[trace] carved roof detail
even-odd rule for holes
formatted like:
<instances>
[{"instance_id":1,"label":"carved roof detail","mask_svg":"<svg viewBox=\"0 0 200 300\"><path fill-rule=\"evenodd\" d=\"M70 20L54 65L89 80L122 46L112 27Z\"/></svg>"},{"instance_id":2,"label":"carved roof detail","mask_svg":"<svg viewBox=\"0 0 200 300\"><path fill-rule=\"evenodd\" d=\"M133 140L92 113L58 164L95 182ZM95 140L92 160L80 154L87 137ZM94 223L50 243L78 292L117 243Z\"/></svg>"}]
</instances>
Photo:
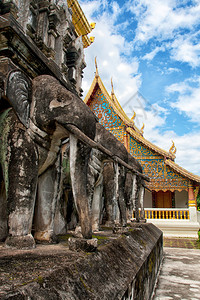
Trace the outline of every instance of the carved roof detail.
<instances>
[{"instance_id":1,"label":"carved roof detail","mask_svg":"<svg viewBox=\"0 0 200 300\"><path fill-rule=\"evenodd\" d=\"M85 103L89 106L89 105L93 98L94 91L99 87L104 95L109 104L111 105L114 110L125 124L126 128L126 131L133 135L135 139L141 142L148 147L153 150L165 157L171 158L173 160L175 159L175 155L164 150L155 145L148 141L143 137L143 132L135 126L134 121L129 118L126 114L122 108L113 91L111 97L104 86L102 81L99 75L96 61L95 59L96 69L95 77L87 94L84 100Z\"/></svg>"},{"instance_id":2,"label":"carved roof detail","mask_svg":"<svg viewBox=\"0 0 200 300\"><path fill-rule=\"evenodd\" d=\"M72 11L72 21L75 28L75 30L78 36L82 36L82 39L84 48L86 48L91 45L91 44L94 40L94 37L88 37L88 34L94 29L95 25L95 23L93 23L89 24L89 23L79 4L80 3L76 0L67 0L68 6Z\"/></svg>"},{"instance_id":3,"label":"carved roof detail","mask_svg":"<svg viewBox=\"0 0 200 300\"><path fill-rule=\"evenodd\" d=\"M177 164L175 162L168 159L166 159L165 162L165 164L169 166L178 173L190 179L199 183L200 183L200 176L198 176L188 171Z\"/></svg>"},{"instance_id":4,"label":"carved roof detail","mask_svg":"<svg viewBox=\"0 0 200 300\"><path fill-rule=\"evenodd\" d=\"M149 188L153 190L180 190L187 189L190 179L200 185L200 177L184 169L174 162L176 150L173 140L172 145L168 152L155 145L143 137L143 133L144 125L140 130L135 126L134 122L135 116L135 111L132 118L130 120L122 108L114 93L113 83L111 80L111 89L112 87L111 95L108 93L99 75L96 59L95 58L95 63L96 69L95 76L90 88L84 100L84 101L89 107L95 98L95 93L99 88L105 99L124 124L126 134L127 133L139 143L159 156L155 159L161 159L162 161L161 167L165 169L165 165L171 168L171 171L168 171L163 179L159 178L151 178L151 182L147 184L149 184ZM141 164L145 166L145 159L141 157L137 157ZM170 185L169 180L170 176L174 176L174 183ZM174 175L176 173L186 178L185 180L178 177ZM113 131L119 129L123 130L123 128L111 128L110 126L109 130ZM155 164L156 160L151 161ZM172 172L169 177L169 172Z\"/></svg>"}]
</instances>

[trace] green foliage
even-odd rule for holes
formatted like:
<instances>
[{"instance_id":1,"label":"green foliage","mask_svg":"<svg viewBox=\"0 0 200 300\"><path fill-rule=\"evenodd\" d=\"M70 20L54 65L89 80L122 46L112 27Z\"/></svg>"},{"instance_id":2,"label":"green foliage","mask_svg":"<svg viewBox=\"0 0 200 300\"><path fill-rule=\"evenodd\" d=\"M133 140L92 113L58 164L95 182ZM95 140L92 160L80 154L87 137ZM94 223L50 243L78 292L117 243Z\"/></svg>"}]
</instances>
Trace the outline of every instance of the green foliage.
<instances>
[{"instance_id":1,"label":"green foliage","mask_svg":"<svg viewBox=\"0 0 200 300\"><path fill-rule=\"evenodd\" d=\"M42 276L37 276L39 277L35 280L41 285L43 285L44 280Z\"/></svg>"},{"instance_id":2,"label":"green foliage","mask_svg":"<svg viewBox=\"0 0 200 300\"><path fill-rule=\"evenodd\" d=\"M200 211L200 193L198 193L197 198L197 210Z\"/></svg>"}]
</instances>

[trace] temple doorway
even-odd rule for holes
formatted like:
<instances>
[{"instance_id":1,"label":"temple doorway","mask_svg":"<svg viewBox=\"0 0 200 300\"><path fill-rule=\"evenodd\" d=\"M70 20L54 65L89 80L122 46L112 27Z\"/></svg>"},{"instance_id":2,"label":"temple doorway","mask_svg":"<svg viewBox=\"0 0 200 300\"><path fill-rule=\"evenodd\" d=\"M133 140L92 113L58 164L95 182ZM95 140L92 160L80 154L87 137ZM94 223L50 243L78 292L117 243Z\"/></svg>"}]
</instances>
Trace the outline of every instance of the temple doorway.
<instances>
[{"instance_id":1,"label":"temple doorway","mask_svg":"<svg viewBox=\"0 0 200 300\"><path fill-rule=\"evenodd\" d=\"M159 192L155 192L154 198L155 200L155 208L172 208L172 192L170 191L162 192L164 191L157 191Z\"/></svg>"}]
</instances>

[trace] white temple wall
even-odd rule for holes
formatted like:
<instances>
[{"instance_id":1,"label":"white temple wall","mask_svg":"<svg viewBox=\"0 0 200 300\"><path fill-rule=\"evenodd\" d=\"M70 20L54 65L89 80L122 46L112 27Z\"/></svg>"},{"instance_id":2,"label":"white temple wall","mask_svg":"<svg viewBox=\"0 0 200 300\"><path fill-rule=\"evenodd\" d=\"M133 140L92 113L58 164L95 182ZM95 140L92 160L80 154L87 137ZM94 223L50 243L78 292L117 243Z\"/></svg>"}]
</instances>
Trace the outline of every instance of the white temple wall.
<instances>
[{"instance_id":1,"label":"white temple wall","mask_svg":"<svg viewBox=\"0 0 200 300\"><path fill-rule=\"evenodd\" d=\"M188 196L188 192L186 191L180 191L182 192L175 191L175 208L187 208Z\"/></svg>"},{"instance_id":2,"label":"white temple wall","mask_svg":"<svg viewBox=\"0 0 200 300\"><path fill-rule=\"evenodd\" d=\"M145 188L144 199L144 208L152 208L152 193L150 192L146 189Z\"/></svg>"}]
</instances>

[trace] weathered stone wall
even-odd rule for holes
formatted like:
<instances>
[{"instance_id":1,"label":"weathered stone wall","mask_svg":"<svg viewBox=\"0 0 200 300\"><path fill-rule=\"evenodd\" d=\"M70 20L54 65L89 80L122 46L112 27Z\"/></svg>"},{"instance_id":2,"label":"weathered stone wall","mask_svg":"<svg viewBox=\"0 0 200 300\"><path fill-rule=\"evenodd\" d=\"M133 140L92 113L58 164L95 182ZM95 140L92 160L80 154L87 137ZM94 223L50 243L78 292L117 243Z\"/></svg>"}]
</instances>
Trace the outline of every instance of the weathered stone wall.
<instances>
[{"instance_id":1,"label":"weathered stone wall","mask_svg":"<svg viewBox=\"0 0 200 300\"><path fill-rule=\"evenodd\" d=\"M125 300L130 299L145 300L150 299L152 294L162 257L162 232L152 224L141 224L134 227L126 234L116 239L112 240L107 244L98 247L98 252L87 254L83 257L81 254L78 261L67 264L63 263L53 268L46 277L41 278L38 282L27 284L2 298L3 299L52 299L83 300L90 299L101 300L113 299Z\"/></svg>"}]
</instances>

